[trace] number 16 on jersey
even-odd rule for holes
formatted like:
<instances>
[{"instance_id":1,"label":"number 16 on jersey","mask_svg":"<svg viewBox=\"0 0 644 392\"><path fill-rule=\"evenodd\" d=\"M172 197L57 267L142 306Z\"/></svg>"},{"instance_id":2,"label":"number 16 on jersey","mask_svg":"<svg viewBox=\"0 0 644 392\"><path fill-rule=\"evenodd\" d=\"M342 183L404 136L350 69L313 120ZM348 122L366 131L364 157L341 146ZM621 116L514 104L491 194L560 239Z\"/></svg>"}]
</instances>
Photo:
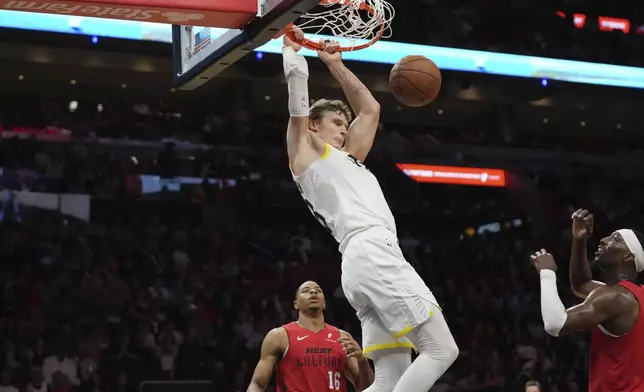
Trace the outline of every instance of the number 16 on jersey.
<instances>
[{"instance_id":1,"label":"number 16 on jersey","mask_svg":"<svg viewBox=\"0 0 644 392\"><path fill-rule=\"evenodd\" d=\"M341 379L342 375L338 372L328 371L329 385L329 390L334 391L340 390L341 384Z\"/></svg>"}]
</instances>

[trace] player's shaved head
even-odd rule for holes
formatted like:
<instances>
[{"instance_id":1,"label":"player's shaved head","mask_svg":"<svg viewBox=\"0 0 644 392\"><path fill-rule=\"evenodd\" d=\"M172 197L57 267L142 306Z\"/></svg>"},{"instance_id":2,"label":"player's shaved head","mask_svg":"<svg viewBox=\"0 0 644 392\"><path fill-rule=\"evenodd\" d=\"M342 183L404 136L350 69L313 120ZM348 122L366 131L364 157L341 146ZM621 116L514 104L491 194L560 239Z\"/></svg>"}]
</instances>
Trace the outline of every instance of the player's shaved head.
<instances>
[{"instance_id":1,"label":"player's shaved head","mask_svg":"<svg viewBox=\"0 0 644 392\"><path fill-rule=\"evenodd\" d=\"M312 311L317 311L324 310L326 306L324 293L319 284L313 281L306 281L300 285L296 291L293 305L296 310L305 312Z\"/></svg>"},{"instance_id":2,"label":"player's shaved head","mask_svg":"<svg viewBox=\"0 0 644 392\"><path fill-rule=\"evenodd\" d=\"M311 286L318 288L321 292L322 291L321 288L317 282L313 281L305 281L296 289L295 296L296 301L299 294L300 294L301 290L307 288Z\"/></svg>"}]
</instances>

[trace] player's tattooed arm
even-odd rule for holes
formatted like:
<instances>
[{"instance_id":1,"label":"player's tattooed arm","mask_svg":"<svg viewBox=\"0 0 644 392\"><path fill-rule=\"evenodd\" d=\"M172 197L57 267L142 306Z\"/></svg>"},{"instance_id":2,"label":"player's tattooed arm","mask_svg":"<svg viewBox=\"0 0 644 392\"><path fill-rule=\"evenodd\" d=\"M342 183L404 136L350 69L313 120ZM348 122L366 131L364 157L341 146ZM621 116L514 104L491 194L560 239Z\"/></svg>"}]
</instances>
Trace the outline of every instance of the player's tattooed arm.
<instances>
[{"instance_id":1,"label":"player's tattooed arm","mask_svg":"<svg viewBox=\"0 0 644 392\"><path fill-rule=\"evenodd\" d=\"M345 331L341 331L341 336L340 341L347 356L345 364L345 374L347 378L353 385L357 392L360 392L368 388L374 382L374 373L368 360L363 354L359 344L355 341L351 335Z\"/></svg>"},{"instance_id":2,"label":"player's tattooed arm","mask_svg":"<svg viewBox=\"0 0 644 392\"><path fill-rule=\"evenodd\" d=\"M271 330L266 336L261 347L261 354L260 359L255 369L249 386L246 392L263 392L269 383L280 358L284 351L288 343L288 337L286 331L282 327Z\"/></svg>"},{"instance_id":3,"label":"player's tattooed arm","mask_svg":"<svg viewBox=\"0 0 644 392\"><path fill-rule=\"evenodd\" d=\"M378 127L380 115L380 106L367 87L359 80L357 76L344 65L341 60L341 53L333 50L337 45L332 42L327 45L327 51L318 52L319 57L325 62L334 78L339 82L352 109L356 113L356 118L350 126L345 146L346 150L360 160L364 161L371 149Z\"/></svg>"},{"instance_id":4,"label":"player's tattooed arm","mask_svg":"<svg viewBox=\"0 0 644 392\"><path fill-rule=\"evenodd\" d=\"M586 330L606 322L610 320L614 320L621 316L627 315L632 307L632 297L626 292L618 288L602 286L598 288L588 295L583 303L567 309L566 314L567 318L559 334L563 335Z\"/></svg>"}]
</instances>

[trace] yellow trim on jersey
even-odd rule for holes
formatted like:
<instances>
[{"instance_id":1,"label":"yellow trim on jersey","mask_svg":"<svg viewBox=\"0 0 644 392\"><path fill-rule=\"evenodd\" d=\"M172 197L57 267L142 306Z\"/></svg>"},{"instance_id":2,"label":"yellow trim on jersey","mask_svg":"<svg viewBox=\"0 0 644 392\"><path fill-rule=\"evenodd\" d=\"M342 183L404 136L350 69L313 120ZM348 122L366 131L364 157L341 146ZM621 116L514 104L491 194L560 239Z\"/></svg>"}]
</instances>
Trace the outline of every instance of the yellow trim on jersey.
<instances>
[{"instance_id":1,"label":"yellow trim on jersey","mask_svg":"<svg viewBox=\"0 0 644 392\"><path fill-rule=\"evenodd\" d=\"M325 143L325 150L320 159L323 160L327 159L330 153L331 149L329 144L327 143Z\"/></svg>"},{"instance_id":2,"label":"yellow trim on jersey","mask_svg":"<svg viewBox=\"0 0 644 392\"><path fill-rule=\"evenodd\" d=\"M392 334L392 337L396 339L400 338L406 335L414 329L414 327L410 325L405 328L394 334ZM429 317L430 319L433 315L433 311L429 311ZM442 308L441 308L437 306L439 310L442 314Z\"/></svg>"},{"instance_id":3,"label":"yellow trim on jersey","mask_svg":"<svg viewBox=\"0 0 644 392\"><path fill-rule=\"evenodd\" d=\"M407 327L396 333L391 336L395 338L400 338L406 335L414 329L414 327L410 325L410 326ZM431 313L430 316L431 318Z\"/></svg>"},{"instance_id":4,"label":"yellow trim on jersey","mask_svg":"<svg viewBox=\"0 0 644 392\"><path fill-rule=\"evenodd\" d=\"M417 350L414 344L410 342L391 342L393 343L376 344L368 346L363 349L363 354L366 355L370 353L375 351L387 349L402 348L409 348L417 351Z\"/></svg>"}]
</instances>

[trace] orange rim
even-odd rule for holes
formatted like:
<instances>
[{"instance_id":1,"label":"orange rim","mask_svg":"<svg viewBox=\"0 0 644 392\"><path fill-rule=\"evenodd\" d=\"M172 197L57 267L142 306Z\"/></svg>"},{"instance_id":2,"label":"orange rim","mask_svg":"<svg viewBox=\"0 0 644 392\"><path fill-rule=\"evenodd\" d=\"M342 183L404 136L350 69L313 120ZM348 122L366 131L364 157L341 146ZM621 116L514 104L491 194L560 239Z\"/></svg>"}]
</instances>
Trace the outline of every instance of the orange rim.
<instances>
[{"instance_id":1,"label":"orange rim","mask_svg":"<svg viewBox=\"0 0 644 392\"><path fill-rule=\"evenodd\" d=\"M372 45L383 37L385 29L385 24L380 15L370 6L365 3L361 3L360 9L369 13L371 16L379 19L381 23L378 33L369 41L360 45L354 46L341 46L336 50L339 52L349 52L364 49ZM307 39L307 38L298 39L292 30L293 23L291 23L285 30L284 34L293 41L308 49L316 51L321 51L325 49L319 42ZM323 5L339 3L343 3L347 4L351 0L323 0L319 3Z\"/></svg>"}]
</instances>

